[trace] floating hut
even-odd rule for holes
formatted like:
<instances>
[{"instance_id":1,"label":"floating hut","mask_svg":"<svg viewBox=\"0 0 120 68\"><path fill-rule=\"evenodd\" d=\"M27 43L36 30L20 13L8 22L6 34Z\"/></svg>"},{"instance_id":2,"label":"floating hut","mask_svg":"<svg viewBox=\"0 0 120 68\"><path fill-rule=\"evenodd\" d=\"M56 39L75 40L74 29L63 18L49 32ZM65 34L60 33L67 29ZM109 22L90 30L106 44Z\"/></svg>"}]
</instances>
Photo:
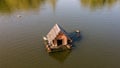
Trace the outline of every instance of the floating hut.
<instances>
[{"instance_id":1,"label":"floating hut","mask_svg":"<svg viewBox=\"0 0 120 68\"><path fill-rule=\"evenodd\" d=\"M54 26L47 35L48 36L42 38L46 41L45 42L46 48L48 52L53 52L66 50L71 49L72 44L71 46L72 41L70 37L69 37L67 32L61 27L57 24L54 25Z\"/></svg>"}]
</instances>

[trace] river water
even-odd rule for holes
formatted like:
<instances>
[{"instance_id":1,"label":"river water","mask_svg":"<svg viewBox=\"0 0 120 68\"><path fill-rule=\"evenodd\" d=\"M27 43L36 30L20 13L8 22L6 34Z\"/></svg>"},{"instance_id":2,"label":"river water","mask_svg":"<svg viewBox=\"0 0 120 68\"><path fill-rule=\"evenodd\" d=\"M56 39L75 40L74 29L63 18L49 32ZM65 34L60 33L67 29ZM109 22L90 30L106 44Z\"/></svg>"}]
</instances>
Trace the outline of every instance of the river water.
<instances>
[{"instance_id":1,"label":"river water","mask_svg":"<svg viewBox=\"0 0 120 68\"><path fill-rule=\"evenodd\" d=\"M120 15L120 4L119 0L23 0L13 0L15 1L9 0L0 0L0 68L120 68ZM43 42L42 37L46 35L49 31L56 23L60 25L62 27L68 32L72 32L78 28L81 32L81 38L80 40L75 42L72 51L68 51L51 54L48 54L45 49L45 46Z\"/></svg>"}]
</instances>

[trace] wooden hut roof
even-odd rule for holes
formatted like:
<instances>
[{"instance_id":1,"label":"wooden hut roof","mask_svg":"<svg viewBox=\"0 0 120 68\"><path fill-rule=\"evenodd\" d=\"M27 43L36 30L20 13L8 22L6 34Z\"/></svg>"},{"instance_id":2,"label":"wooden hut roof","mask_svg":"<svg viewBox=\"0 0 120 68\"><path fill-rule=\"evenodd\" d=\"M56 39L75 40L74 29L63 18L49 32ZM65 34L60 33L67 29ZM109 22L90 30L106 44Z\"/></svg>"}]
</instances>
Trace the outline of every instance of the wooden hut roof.
<instances>
[{"instance_id":1,"label":"wooden hut roof","mask_svg":"<svg viewBox=\"0 0 120 68\"><path fill-rule=\"evenodd\" d=\"M57 24L54 25L54 26L47 35L47 38L49 42L53 41L60 32L64 33L69 39L70 39L67 32Z\"/></svg>"}]
</instances>

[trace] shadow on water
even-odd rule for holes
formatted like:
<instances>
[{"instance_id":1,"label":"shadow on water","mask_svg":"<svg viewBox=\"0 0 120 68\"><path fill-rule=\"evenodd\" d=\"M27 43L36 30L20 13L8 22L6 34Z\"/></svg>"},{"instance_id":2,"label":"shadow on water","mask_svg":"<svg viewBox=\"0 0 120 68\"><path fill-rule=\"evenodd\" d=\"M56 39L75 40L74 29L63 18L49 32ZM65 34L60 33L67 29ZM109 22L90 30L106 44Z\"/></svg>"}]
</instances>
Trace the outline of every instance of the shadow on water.
<instances>
[{"instance_id":1,"label":"shadow on water","mask_svg":"<svg viewBox=\"0 0 120 68\"><path fill-rule=\"evenodd\" d=\"M52 53L49 53L49 56L58 61L62 63L67 59L72 51L73 50L64 50L66 51ZM81 42L79 41L82 40L82 37L80 32L78 32L74 31L74 32L69 33L70 39L71 37L73 44L72 42L72 47L75 48L76 47L75 43L77 42Z\"/></svg>"}]
</instances>

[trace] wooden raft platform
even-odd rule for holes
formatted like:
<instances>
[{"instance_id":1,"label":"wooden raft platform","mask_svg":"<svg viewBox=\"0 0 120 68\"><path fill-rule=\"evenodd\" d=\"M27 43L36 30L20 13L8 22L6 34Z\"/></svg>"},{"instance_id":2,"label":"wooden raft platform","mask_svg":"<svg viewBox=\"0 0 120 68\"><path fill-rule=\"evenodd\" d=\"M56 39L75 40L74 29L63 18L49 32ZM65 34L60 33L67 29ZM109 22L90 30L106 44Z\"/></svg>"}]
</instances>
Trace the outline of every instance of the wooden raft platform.
<instances>
[{"instance_id":1,"label":"wooden raft platform","mask_svg":"<svg viewBox=\"0 0 120 68\"><path fill-rule=\"evenodd\" d=\"M70 50L71 49L71 45L62 45L55 47L49 47L48 45L46 46L47 52L56 52L61 51Z\"/></svg>"}]
</instances>

